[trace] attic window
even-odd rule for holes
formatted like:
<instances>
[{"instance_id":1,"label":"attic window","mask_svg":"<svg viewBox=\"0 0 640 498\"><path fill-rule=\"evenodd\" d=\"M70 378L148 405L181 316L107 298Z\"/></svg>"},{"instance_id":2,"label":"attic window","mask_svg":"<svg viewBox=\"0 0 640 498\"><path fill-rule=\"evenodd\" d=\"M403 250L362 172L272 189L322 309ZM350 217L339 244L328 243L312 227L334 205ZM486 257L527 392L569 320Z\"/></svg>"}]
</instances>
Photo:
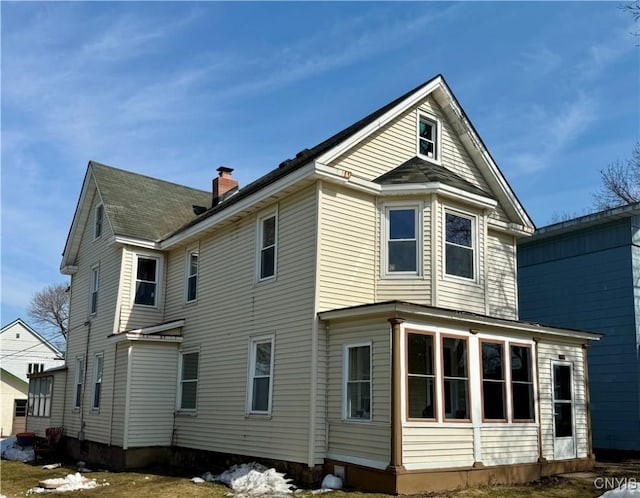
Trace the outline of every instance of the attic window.
<instances>
[{"instance_id":1,"label":"attic window","mask_svg":"<svg viewBox=\"0 0 640 498\"><path fill-rule=\"evenodd\" d=\"M439 140L439 136L438 121L434 118L420 113L418 123L418 155L433 161L440 161Z\"/></svg>"},{"instance_id":2,"label":"attic window","mask_svg":"<svg viewBox=\"0 0 640 498\"><path fill-rule=\"evenodd\" d=\"M96 205L95 214L94 236L94 240L100 237L102 233L103 223L103 219L104 209L102 204Z\"/></svg>"}]
</instances>

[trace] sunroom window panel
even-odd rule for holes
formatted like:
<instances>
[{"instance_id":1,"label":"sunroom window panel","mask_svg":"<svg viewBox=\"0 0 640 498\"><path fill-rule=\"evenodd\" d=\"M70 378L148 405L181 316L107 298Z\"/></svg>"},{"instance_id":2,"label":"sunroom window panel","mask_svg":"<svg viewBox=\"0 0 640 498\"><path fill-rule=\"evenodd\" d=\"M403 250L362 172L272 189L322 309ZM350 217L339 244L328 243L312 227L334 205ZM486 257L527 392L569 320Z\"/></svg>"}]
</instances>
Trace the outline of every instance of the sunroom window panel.
<instances>
[{"instance_id":1,"label":"sunroom window panel","mask_svg":"<svg viewBox=\"0 0 640 498\"><path fill-rule=\"evenodd\" d=\"M518 383L512 383L513 416L514 420L534 420L534 407L533 386L532 384Z\"/></svg>"},{"instance_id":2,"label":"sunroom window panel","mask_svg":"<svg viewBox=\"0 0 640 498\"><path fill-rule=\"evenodd\" d=\"M444 394L445 412L446 418L461 419L469 419L469 400L467 354L467 344L466 340L447 337L442 339L443 357Z\"/></svg>"},{"instance_id":3,"label":"sunroom window panel","mask_svg":"<svg viewBox=\"0 0 640 498\"><path fill-rule=\"evenodd\" d=\"M411 375L408 379L408 402L409 418L435 418L435 410L434 406L435 394L435 379L432 377Z\"/></svg>"}]
</instances>

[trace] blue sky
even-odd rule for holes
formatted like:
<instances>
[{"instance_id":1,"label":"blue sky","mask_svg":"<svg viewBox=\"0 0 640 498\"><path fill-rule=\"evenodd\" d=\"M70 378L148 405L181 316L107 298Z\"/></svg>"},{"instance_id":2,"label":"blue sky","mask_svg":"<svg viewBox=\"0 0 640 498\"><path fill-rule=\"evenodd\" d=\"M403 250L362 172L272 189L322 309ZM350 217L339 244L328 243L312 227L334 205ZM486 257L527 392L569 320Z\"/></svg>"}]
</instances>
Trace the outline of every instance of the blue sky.
<instances>
[{"instance_id":1,"label":"blue sky","mask_svg":"<svg viewBox=\"0 0 640 498\"><path fill-rule=\"evenodd\" d=\"M627 158L640 133L640 39L630 34L640 29L616 2L469 2L355 3L90 2L2 3L1 277L2 325L20 317L29 321L26 310L32 294L49 284L67 281L59 272L61 255L89 159L207 190L218 166L235 167L234 175L244 186L305 147L309 148L440 72L445 78L535 223L541 227L563 213L581 215L592 206L592 195L599 186L599 171L613 160Z\"/></svg>"}]
</instances>

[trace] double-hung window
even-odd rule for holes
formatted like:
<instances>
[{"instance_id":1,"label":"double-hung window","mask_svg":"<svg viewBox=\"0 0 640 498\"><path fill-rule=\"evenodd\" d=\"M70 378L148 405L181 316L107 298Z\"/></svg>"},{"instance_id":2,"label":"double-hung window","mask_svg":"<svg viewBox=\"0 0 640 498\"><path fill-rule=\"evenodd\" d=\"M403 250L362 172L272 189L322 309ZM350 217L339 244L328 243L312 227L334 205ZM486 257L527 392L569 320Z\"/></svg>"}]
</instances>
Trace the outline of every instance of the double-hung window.
<instances>
[{"instance_id":1,"label":"double-hung window","mask_svg":"<svg viewBox=\"0 0 640 498\"><path fill-rule=\"evenodd\" d=\"M94 266L91 271L92 271L91 282L90 307L90 314L95 314L97 311L98 294L99 284L99 266Z\"/></svg>"},{"instance_id":2,"label":"double-hung window","mask_svg":"<svg viewBox=\"0 0 640 498\"><path fill-rule=\"evenodd\" d=\"M248 401L248 408L250 413L262 413L266 414L271 412L273 367L274 362L273 347L274 341L272 336L252 339L250 343L250 371Z\"/></svg>"},{"instance_id":3,"label":"double-hung window","mask_svg":"<svg viewBox=\"0 0 640 498\"><path fill-rule=\"evenodd\" d=\"M92 409L97 411L100 407L101 395L101 389L103 377L104 356L103 353L99 353L94 356L94 388L92 404Z\"/></svg>"},{"instance_id":4,"label":"double-hung window","mask_svg":"<svg viewBox=\"0 0 640 498\"><path fill-rule=\"evenodd\" d=\"M511 389L513 408L513 421L535 421L532 363L531 347L523 345L512 345L510 346L511 358Z\"/></svg>"},{"instance_id":5,"label":"double-hung window","mask_svg":"<svg viewBox=\"0 0 640 498\"><path fill-rule=\"evenodd\" d=\"M258 265L258 280L264 280L275 277L276 271L277 249L277 213L272 213L259 219L258 232L259 230Z\"/></svg>"},{"instance_id":6,"label":"double-hung window","mask_svg":"<svg viewBox=\"0 0 640 498\"><path fill-rule=\"evenodd\" d=\"M28 367L27 372L28 374L32 374L42 372L44 369L44 363L28 363Z\"/></svg>"},{"instance_id":7,"label":"double-hung window","mask_svg":"<svg viewBox=\"0 0 640 498\"><path fill-rule=\"evenodd\" d=\"M489 342L481 341L482 361L482 379L483 401L483 418L486 420L506 420L505 379L505 369L504 344L497 342Z\"/></svg>"},{"instance_id":8,"label":"double-hung window","mask_svg":"<svg viewBox=\"0 0 640 498\"><path fill-rule=\"evenodd\" d=\"M95 212L94 235L94 240L100 237L102 233L103 229L104 208L102 204L96 205Z\"/></svg>"},{"instance_id":9,"label":"double-hung window","mask_svg":"<svg viewBox=\"0 0 640 498\"><path fill-rule=\"evenodd\" d=\"M419 211L417 206L390 206L385 209L386 227L386 274L418 274L419 234Z\"/></svg>"},{"instance_id":10,"label":"double-hung window","mask_svg":"<svg viewBox=\"0 0 640 498\"><path fill-rule=\"evenodd\" d=\"M186 301L191 302L195 301L197 297L198 273L198 260L199 254L197 250L193 250L188 252L187 257L187 292Z\"/></svg>"},{"instance_id":11,"label":"double-hung window","mask_svg":"<svg viewBox=\"0 0 640 498\"><path fill-rule=\"evenodd\" d=\"M136 269L135 292L134 304L139 305L152 306L156 306L157 302L157 295L159 271L159 260L155 258L138 255L136 259Z\"/></svg>"},{"instance_id":12,"label":"double-hung window","mask_svg":"<svg viewBox=\"0 0 640 498\"><path fill-rule=\"evenodd\" d=\"M419 114L418 123L418 154L421 156L434 161L440 161L439 140L439 136L438 121L434 118L423 114Z\"/></svg>"},{"instance_id":13,"label":"double-hung window","mask_svg":"<svg viewBox=\"0 0 640 498\"><path fill-rule=\"evenodd\" d=\"M445 211L445 271L446 275L454 276L469 279L475 279L474 260L475 218L450 211Z\"/></svg>"},{"instance_id":14,"label":"double-hung window","mask_svg":"<svg viewBox=\"0 0 640 498\"><path fill-rule=\"evenodd\" d=\"M84 374L85 366L84 357L81 356L76 358L75 380L74 403L74 408L80 408L82 405L82 396L84 380Z\"/></svg>"},{"instance_id":15,"label":"double-hung window","mask_svg":"<svg viewBox=\"0 0 640 498\"><path fill-rule=\"evenodd\" d=\"M53 381L53 376L47 376L31 379L29 386L28 401L28 415L36 417L50 417L51 402Z\"/></svg>"},{"instance_id":16,"label":"double-hung window","mask_svg":"<svg viewBox=\"0 0 640 498\"><path fill-rule=\"evenodd\" d=\"M178 408L181 410L192 411L196 411L199 357L199 352L181 352L180 379L180 391Z\"/></svg>"},{"instance_id":17,"label":"double-hung window","mask_svg":"<svg viewBox=\"0 0 640 498\"><path fill-rule=\"evenodd\" d=\"M364 345L347 345L345 351L345 372L346 418L350 420L371 420L371 344Z\"/></svg>"}]
</instances>

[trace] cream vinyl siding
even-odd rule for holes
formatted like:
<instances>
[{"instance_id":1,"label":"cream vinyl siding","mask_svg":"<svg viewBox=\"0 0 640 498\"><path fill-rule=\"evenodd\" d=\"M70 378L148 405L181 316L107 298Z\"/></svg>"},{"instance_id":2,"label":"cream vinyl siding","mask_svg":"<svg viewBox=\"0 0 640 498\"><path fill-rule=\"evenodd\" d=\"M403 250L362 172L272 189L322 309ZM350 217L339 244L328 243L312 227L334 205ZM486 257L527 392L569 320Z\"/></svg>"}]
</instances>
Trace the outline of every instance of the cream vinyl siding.
<instances>
[{"instance_id":1,"label":"cream vinyl siding","mask_svg":"<svg viewBox=\"0 0 640 498\"><path fill-rule=\"evenodd\" d=\"M414 202L422 207L421 215L422 219L421 232L422 230L421 250L419 254L418 266L420 270L420 275L411 277L404 277L382 276L384 272L384 259L379 251L386 251L385 229L382 228L385 202L380 200L381 209L379 213L376 231L377 236L376 245L378 249L378 254L375 260L376 282L376 301L401 300L428 305L432 304L431 288L432 278L431 270L432 266L432 236L431 195L424 198L406 198L407 206Z\"/></svg>"},{"instance_id":2,"label":"cream vinyl siding","mask_svg":"<svg viewBox=\"0 0 640 498\"><path fill-rule=\"evenodd\" d=\"M320 249L318 312L355 305L369 303L374 301L375 264L379 257L378 240L377 209L374 197L327 183L323 183L321 192Z\"/></svg>"},{"instance_id":3,"label":"cream vinyl siding","mask_svg":"<svg viewBox=\"0 0 640 498\"><path fill-rule=\"evenodd\" d=\"M492 425L486 424L480 429L481 437L481 456L480 461L486 466L522 463L532 463L538 460L538 431L536 425L528 424L511 424L497 423Z\"/></svg>"},{"instance_id":4,"label":"cream vinyl siding","mask_svg":"<svg viewBox=\"0 0 640 498\"><path fill-rule=\"evenodd\" d=\"M402 450L403 456L403 463L407 469L420 469L471 466L474 462L473 439L473 429L468 426L464 427L438 426L426 426L420 427L413 424L409 426L404 426L402 430L403 446Z\"/></svg>"},{"instance_id":5,"label":"cream vinyl siding","mask_svg":"<svg viewBox=\"0 0 640 498\"><path fill-rule=\"evenodd\" d=\"M66 369L49 373L53 378L51 402L50 417L39 417L27 416L27 421L26 430L35 433L37 436L44 437L46 428L53 427L62 427L64 418L63 411L65 392L65 385L67 373ZM28 397L26 396L15 396L19 399L25 399ZM13 418L13 406L11 406L11 415Z\"/></svg>"},{"instance_id":6,"label":"cream vinyl siding","mask_svg":"<svg viewBox=\"0 0 640 498\"><path fill-rule=\"evenodd\" d=\"M165 271L164 266L166 262L162 253L134 247L126 246L123 250L123 256L121 272L121 283L119 299L119 312L117 318L117 331L133 330L157 324L163 321L164 311L164 299L166 288ZM150 258L157 258L158 274L156 285L156 306L133 305L137 267L137 255ZM184 284L180 287L184 290Z\"/></svg>"},{"instance_id":7,"label":"cream vinyl siding","mask_svg":"<svg viewBox=\"0 0 640 498\"><path fill-rule=\"evenodd\" d=\"M370 460L386 466L390 460L390 327L388 323L379 320L357 322L331 323L329 328L328 361L327 417L328 423L328 457L338 459L345 458ZM344 345L371 343L371 366L372 370L371 389L371 422L343 420L344 416Z\"/></svg>"},{"instance_id":8,"label":"cream vinyl siding","mask_svg":"<svg viewBox=\"0 0 640 498\"><path fill-rule=\"evenodd\" d=\"M513 236L489 230L487 240L488 249L487 260L487 268L488 280L487 297L489 305L489 315L509 319L518 319L517 296L517 280L516 249L515 240Z\"/></svg>"},{"instance_id":9,"label":"cream vinyl siding","mask_svg":"<svg viewBox=\"0 0 640 498\"><path fill-rule=\"evenodd\" d=\"M182 348L188 350L192 347L200 347L197 410L196 415L177 415L176 420L176 446L307 463L309 451L309 433L311 341L314 314L316 214L316 192L313 186L276 203L265 204L264 209L211 232L199 240L199 278L197 303L184 304L185 247L176 249L167 256L167 312L163 320L185 319ZM249 347L250 338L264 335L274 335L273 391L271 416L246 414ZM271 209L278 210L277 263L276 278L268 281L256 282L257 217Z\"/></svg>"},{"instance_id":10,"label":"cream vinyl siding","mask_svg":"<svg viewBox=\"0 0 640 498\"><path fill-rule=\"evenodd\" d=\"M121 447L124 443L125 410L126 400L126 390L128 375L128 356L130 343L122 342L117 344L115 355L115 385L119 386L113 394L113 412L112 416L111 443L113 445Z\"/></svg>"},{"instance_id":11,"label":"cream vinyl siding","mask_svg":"<svg viewBox=\"0 0 640 498\"><path fill-rule=\"evenodd\" d=\"M171 446L174 415L176 404L176 392L178 368L178 350L176 344L159 344L153 343L147 344L133 342L132 347L131 370L128 377L129 386L127 440L127 447L162 446Z\"/></svg>"},{"instance_id":12,"label":"cream vinyl siding","mask_svg":"<svg viewBox=\"0 0 640 498\"><path fill-rule=\"evenodd\" d=\"M576 437L577 458L587 457L588 450L586 402L585 391L584 365L581 345L541 340L538 343L538 368L540 381L539 392L539 398L541 417L542 449L543 457L549 460L554 460L554 433L552 369L552 361L571 362L573 370L574 422L574 429ZM565 360L559 360L559 355L565 355Z\"/></svg>"},{"instance_id":13,"label":"cream vinyl siding","mask_svg":"<svg viewBox=\"0 0 640 498\"><path fill-rule=\"evenodd\" d=\"M484 249L485 237L483 216L466 207L451 203L445 203L437 202L435 216L436 238L436 263L437 299L436 306L446 308L485 314L486 310L485 295L485 256ZM474 223L475 229L474 252L475 280L461 278L445 275L444 264L444 214L446 210L471 215L475 214Z\"/></svg>"},{"instance_id":14,"label":"cream vinyl siding","mask_svg":"<svg viewBox=\"0 0 640 498\"><path fill-rule=\"evenodd\" d=\"M122 251L108 242L113 236L110 225L103 218L102 236L94 240L93 235L94 225L93 218L97 201L94 196L91 206L91 214L82 234L77 260L78 270L71 280L69 336L66 355L68 369L66 377L66 411L64 419L65 433L71 437L77 437L80 430L81 410L74 409L76 357L85 356L86 376L83 383L82 414L85 423L84 432L87 439L102 443L108 443L110 428L114 365L113 346L107 343L107 336L112 333L114 320L117 316L116 305L118 293ZM95 356L97 352L104 352L102 394L99 412L91 410L93 391L93 372ZM93 316L89 313L92 269L98 264L100 273L97 306L97 311ZM63 397L59 396L52 401L52 411L62 409ZM53 384L56 390L60 387L56 377ZM89 320L91 325L84 325Z\"/></svg>"},{"instance_id":15,"label":"cream vinyl siding","mask_svg":"<svg viewBox=\"0 0 640 498\"><path fill-rule=\"evenodd\" d=\"M351 171L356 176L368 180L372 180L417 155L417 126L418 112L413 107L372 134L355 147L330 163L340 169ZM419 106L419 110L438 118L441 128L441 164L487 192L491 191L480 171L475 165L439 106L429 95ZM490 216L503 221L509 221L505 213L500 207Z\"/></svg>"}]
</instances>

